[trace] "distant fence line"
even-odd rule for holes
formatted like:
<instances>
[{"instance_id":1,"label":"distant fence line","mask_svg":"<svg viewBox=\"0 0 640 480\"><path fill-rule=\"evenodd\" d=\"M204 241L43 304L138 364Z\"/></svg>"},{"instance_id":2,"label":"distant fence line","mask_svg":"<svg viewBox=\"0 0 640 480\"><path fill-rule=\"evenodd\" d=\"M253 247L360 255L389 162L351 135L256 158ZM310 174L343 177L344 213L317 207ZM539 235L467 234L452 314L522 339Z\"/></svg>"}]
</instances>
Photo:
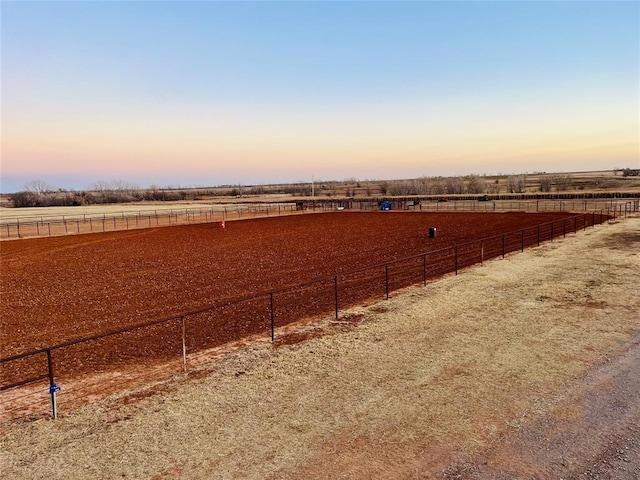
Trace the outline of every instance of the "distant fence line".
<instances>
[{"instance_id":1,"label":"distant fence line","mask_svg":"<svg viewBox=\"0 0 640 480\"><path fill-rule=\"evenodd\" d=\"M134 212L70 214L51 216L44 215L27 217L6 217L0 218L0 239L21 238L37 236L54 236L72 234L115 231L197 223L218 222L230 219L254 218L264 216L290 215L296 211L296 203L275 203L271 204L255 204L241 205L237 204L226 206L167 209L159 209Z\"/></svg>"},{"instance_id":2,"label":"distant fence line","mask_svg":"<svg viewBox=\"0 0 640 480\"><path fill-rule=\"evenodd\" d=\"M56 397L59 387L56 383L56 375L70 381L80 374L74 369L65 375L65 366L81 364L87 366L84 374L95 373L152 358L159 362L164 359L181 357L182 371L187 372L189 355L255 334L267 334L273 342L277 328L304 318L312 318L332 314L338 319L341 310L375 298L389 298L390 292L416 284L426 286L429 280L448 273L457 273L463 268L533 246L615 219L614 214L601 211L577 215L432 251L299 284L215 303L202 309L73 340L0 359L3 372L0 394L48 379L53 418L57 416Z\"/></svg>"},{"instance_id":3,"label":"distant fence line","mask_svg":"<svg viewBox=\"0 0 640 480\"><path fill-rule=\"evenodd\" d=\"M466 199L458 200L423 200L410 197L386 198L378 199L354 199L334 202L345 209L364 210L376 210L382 200L390 201L392 210L440 211L447 212L457 211L466 212L508 212L512 211L533 212L564 212L583 213L603 210L621 216L626 212L637 211L640 207L640 200L636 199L622 198L571 200L552 200L548 199L526 200L513 199L507 200L472 200ZM313 208L313 202L304 204L308 208Z\"/></svg>"},{"instance_id":4,"label":"distant fence line","mask_svg":"<svg viewBox=\"0 0 640 480\"><path fill-rule=\"evenodd\" d=\"M286 215L307 212L339 210L371 211L378 209L383 197L362 199L311 199L292 202L264 203L248 203L172 209L161 209L133 212L70 214L50 216L44 215L26 217L0 217L0 239L4 239L114 231L165 226L225 221L224 220ZM546 199L472 200L466 199L446 200L428 200L411 197L384 197L390 201L393 210L484 212L508 212L512 211L535 212L596 212L601 211L613 216L625 216L628 212L640 210L640 200L635 198L557 199Z\"/></svg>"}]
</instances>

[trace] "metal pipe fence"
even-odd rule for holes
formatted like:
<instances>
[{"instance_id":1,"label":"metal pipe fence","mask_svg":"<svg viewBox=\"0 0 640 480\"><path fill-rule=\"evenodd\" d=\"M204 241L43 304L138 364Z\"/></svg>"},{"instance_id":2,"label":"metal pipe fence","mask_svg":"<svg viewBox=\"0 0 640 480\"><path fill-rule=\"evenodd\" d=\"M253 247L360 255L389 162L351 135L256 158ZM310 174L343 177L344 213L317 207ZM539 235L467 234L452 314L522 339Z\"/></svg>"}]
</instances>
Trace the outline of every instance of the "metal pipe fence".
<instances>
[{"instance_id":1,"label":"metal pipe fence","mask_svg":"<svg viewBox=\"0 0 640 480\"><path fill-rule=\"evenodd\" d=\"M584 213L542 224L430 251L404 258L277 289L215 303L201 309L72 340L0 359L1 376L0 393L17 390L47 380L53 417L57 416L58 383L71 382L80 375L94 375L127 368L137 364L179 360L181 372L188 372L190 359L196 353L250 336L267 336L273 342L278 328L305 318L315 318L331 314L337 319L341 310L378 298L389 298L391 292L413 285L427 285L433 278L452 273L456 275L464 268L547 242L614 219L615 211L602 211ZM34 396L24 395L32 400Z\"/></svg>"},{"instance_id":2,"label":"metal pipe fence","mask_svg":"<svg viewBox=\"0 0 640 480\"><path fill-rule=\"evenodd\" d=\"M8 239L101 232L110 232L123 230L226 221L224 220L287 215L296 213L296 203L265 203L261 204L242 205L238 204L226 206L173 209L159 209L133 212L69 214L65 215L46 215L22 217L0 217L0 239Z\"/></svg>"},{"instance_id":3,"label":"metal pipe fence","mask_svg":"<svg viewBox=\"0 0 640 480\"><path fill-rule=\"evenodd\" d=\"M580 212L584 213L604 210L615 211L618 216L623 216L639 208L637 199L611 198L610 199L558 200L543 199L537 200L490 200L486 201L470 200L443 200L417 201L397 200L394 205L395 209L451 212L455 211L474 212L507 212L511 211L532 212Z\"/></svg>"},{"instance_id":4,"label":"metal pipe fence","mask_svg":"<svg viewBox=\"0 0 640 480\"><path fill-rule=\"evenodd\" d=\"M0 217L0 240L5 239L115 231L166 226L213 222L221 222L227 220L286 215L319 211L348 210L370 211L379 209L379 199L368 199L360 200L350 199L340 200L315 199L302 202L293 202L219 205L206 207L167 209L110 213L90 213L59 215L42 215L25 217L7 216ZM391 200L393 210L414 210L444 212L508 212L512 211L531 212L591 212L606 211L613 216L622 217L640 209L640 200L627 198L585 199L494 200L482 201L465 199L445 201L400 198Z\"/></svg>"}]
</instances>

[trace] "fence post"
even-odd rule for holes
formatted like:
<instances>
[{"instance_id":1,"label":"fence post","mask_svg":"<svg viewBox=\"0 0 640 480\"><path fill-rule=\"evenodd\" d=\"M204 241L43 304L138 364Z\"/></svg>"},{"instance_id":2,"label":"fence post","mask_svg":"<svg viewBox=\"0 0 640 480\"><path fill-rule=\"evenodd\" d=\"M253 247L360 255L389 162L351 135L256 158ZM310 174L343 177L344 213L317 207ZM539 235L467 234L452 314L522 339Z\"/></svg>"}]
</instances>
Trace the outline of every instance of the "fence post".
<instances>
[{"instance_id":1,"label":"fence post","mask_svg":"<svg viewBox=\"0 0 640 480\"><path fill-rule=\"evenodd\" d=\"M521 252L524 252L524 228L521 232Z\"/></svg>"},{"instance_id":2,"label":"fence post","mask_svg":"<svg viewBox=\"0 0 640 480\"><path fill-rule=\"evenodd\" d=\"M554 224L555 223L551 222L550 229L550 237L551 242L553 242L554 234L554 227L553 229Z\"/></svg>"},{"instance_id":3,"label":"fence post","mask_svg":"<svg viewBox=\"0 0 640 480\"><path fill-rule=\"evenodd\" d=\"M275 334L274 331L275 329L274 312L273 292L270 292L270 311L271 331L271 340L273 343Z\"/></svg>"},{"instance_id":4,"label":"fence post","mask_svg":"<svg viewBox=\"0 0 640 480\"><path fill-rule=\"evenodd\" d=\"M455 275L458 275L458 247L456 244L455 249Z\"/></svg>"},{"instance_id":5,"label":"fence post","mask_svg":"<svg viewBox=\"0 0 640 480\"><path fill-rule=\"evenodd\" d=\"M563 238L566 238L566 219L563 219Z\"/></svg>"},{"instance_id":6,"label":"fence post","mask_svg":"<svg viewBox=\"0 0 640 480\"><path fill-rule=\"evenodd\" d=\"M51 233L50 222L47 223L48 229L48 235L51 236Z\"/></svg>"},{"instance_id":7,"label":"fence post","mask_svg":"<svg viewBox=\"0 0 640 480\"><path fill-rule=\"evenodd\" d=\"M505 234L503 234L502 239L502 257L504 260L505 256Z\"/></svg>"},{"instance_id":8,"label":"fence post","mask_svg":"<svg viewBox=\"0 0 640 480\"><path fill-rule=\"evenodd\" d=\"M389 299L389 288L388 269L388 264L389 263L385 264L385 285L386 299Z\"/></svg>"},{"instance_id":9,"label":"fence post","mask_svg":"<svg viewBox=\"0 0 640 480\"><path fill-rule=\"evenodd\" d=\"M335 276L334 277L334 291L335 311L335 319L337 320L339 315L338 300L338 279L337 275Z\"/></svg>"},{"instance_id":10,"label":"fence post","mask_svg":"<svg viewBox=\"0 0 640 480\"><path fill-rule=\"evenodd\" d=\"M183 371L186 375L187 371L187 365L186 344L186 335L185 322L185 318L183 315L181 318L182 340L183 365Z\"/></svg>"},{"instance_id":11,"label":"fence post","mask_svg":"<svg viewBox=\"0 0 640 480\"><path fill-rule=\"evenodd\" d=\"M427 282L427 266L426 259L427 255L425 253L423 256L423 286L426 286Z\"/></svg>"},{"instance_id":12,"label":"fence post","mask_svg":"<svg viewBox=\"0 0 640 480\"><path fill-rule=\"evenodd\" d=\"M540 225L538 225L537 228L537 242L538 248L540 245Z\"/></svg>"},{"instance_id":13,"label":"fence post","mask_svg":"<svg viewBox=\"0 0 640 480\"><path fill-rule=\"evenodd\" d=\"M49 379L49 392L51 397L52 413L53 418L57 420L57 403L56 394L61 388L55 384L54 380L53 365L51 355L51 348L46 350L47 355L47 359Z\"/></svg>"},{"instance_id":14,"label":"fence post","mask_svg":"<svg viewBox=\"0 0 640 480\"><path fill-rule=\"evenodd\" d=\"M484 239L481 239L481 243L480 247L481 251L481 266L483 266L484 254Z\"/></svg>"}]
</instances>

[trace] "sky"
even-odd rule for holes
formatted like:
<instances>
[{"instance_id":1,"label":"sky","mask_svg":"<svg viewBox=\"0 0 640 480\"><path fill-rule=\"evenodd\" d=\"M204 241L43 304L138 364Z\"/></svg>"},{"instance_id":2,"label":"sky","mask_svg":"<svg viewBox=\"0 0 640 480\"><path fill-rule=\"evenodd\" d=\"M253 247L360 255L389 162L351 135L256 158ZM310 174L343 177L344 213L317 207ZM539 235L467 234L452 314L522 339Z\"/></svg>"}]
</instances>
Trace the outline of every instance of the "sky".
<instances>
[{"instance_id":1,"label":"sky","mask_svg":"<svg viewBox=\"0 0 640 480\"><path fill-rule=\"evenodd\" d=\"M19 191L31 180L43 180L55 188L84 189L99 181L120 181L138 185L181 186L250 185L348 179L371 180L453 175L604 170L620 167L640 168L640 2L542 2L406 2L330 1L308 2L115 2L12 2L0 2L1 132L0 187L3 193Z\"/></svg>"}]
</instances>

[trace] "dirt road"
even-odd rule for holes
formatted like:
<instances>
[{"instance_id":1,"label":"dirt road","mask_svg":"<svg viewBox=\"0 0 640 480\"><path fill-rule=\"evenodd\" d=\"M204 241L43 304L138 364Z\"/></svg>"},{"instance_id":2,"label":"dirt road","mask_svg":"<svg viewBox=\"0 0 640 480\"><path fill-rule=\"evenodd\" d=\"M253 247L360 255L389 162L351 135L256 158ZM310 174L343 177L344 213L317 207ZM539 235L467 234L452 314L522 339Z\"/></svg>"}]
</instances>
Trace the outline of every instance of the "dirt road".
<instances>
[{"instance_id":1,"label":"dirt road","mask_svg":"<svg viewBox=\"0 0 640 480\"><path fill-rule=\"evenodd\" d=\"M584 382L567 391L567 398L551 412L537 418L531 425L512 435L507 435L494 445L471 458L461 459L443 471L442 478L451 479L499 480L529 478L563 478L567 480L589 479L612 480L640 480L640 335L636 334L625 349L617 355L606 359L604 364L596 367L587 375ZM580 410L580 415L575 418L576 410Z\"/></svg>"}]
</instances>

